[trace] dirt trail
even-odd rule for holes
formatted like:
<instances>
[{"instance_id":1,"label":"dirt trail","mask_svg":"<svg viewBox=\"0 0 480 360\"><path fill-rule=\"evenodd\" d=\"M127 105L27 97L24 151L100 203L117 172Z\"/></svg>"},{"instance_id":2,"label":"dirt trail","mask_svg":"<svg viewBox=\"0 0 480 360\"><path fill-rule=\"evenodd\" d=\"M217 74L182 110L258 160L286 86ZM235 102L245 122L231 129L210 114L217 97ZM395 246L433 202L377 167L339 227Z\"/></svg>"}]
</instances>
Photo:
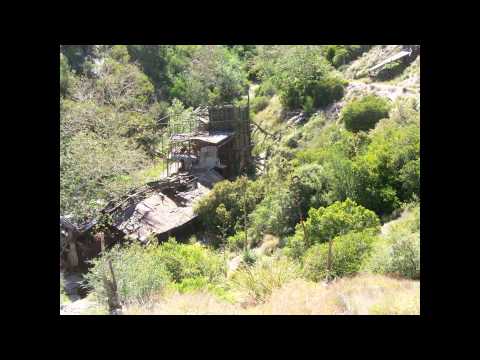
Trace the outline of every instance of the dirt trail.
<instances>
[{"instance_id":1,"label":"dirt trail","mask_svg":"<svg viewBox=\"0 0 480 360\"><path fill-rule=\"evenodd\" d=\"M86 298L83 298L64 305L60 307L60 315L81 315L85 313L87 311L92 308L94 308L98 305L96 303Z\"/></svg>"},{"instance_id":2,"label":"dirt trail","mask_svg":"<svg viewBox=\"0 0 480 360\"><path fill-rule=\"evenodd\" d=\"M64 286L65 292L71 302L60 306L60 315L78 315L90 307L95 305L89 300L84 297L84 291L82 291L81 287L83 280L83 276L79 273L60 273L64 281Z\"/></svg>"}]
</instances>

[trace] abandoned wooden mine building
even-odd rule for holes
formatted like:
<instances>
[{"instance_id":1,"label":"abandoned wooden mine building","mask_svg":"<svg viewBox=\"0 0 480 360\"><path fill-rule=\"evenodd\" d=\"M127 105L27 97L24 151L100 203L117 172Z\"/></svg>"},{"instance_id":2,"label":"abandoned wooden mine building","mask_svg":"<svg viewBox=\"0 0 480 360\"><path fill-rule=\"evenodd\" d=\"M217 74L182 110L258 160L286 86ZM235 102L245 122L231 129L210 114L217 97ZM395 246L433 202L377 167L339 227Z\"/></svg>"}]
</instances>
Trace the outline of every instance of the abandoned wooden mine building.
<instances>
[{"instance_id":1,"label":"abandoned wooden mine building","mask_svg":"<svg viewBox=\"0 0 480 360\"><path fill-rule=\"evenodd\" d=\"M153 235L159 240L164 240L171 236L183 237L190 233L196 217L193 208L196 201L210 192L214 184L225 179L233 179L252 166L249 107L220 106L196 111L196 124L187 132L172 132L167 143L167 156L164 157L166 172L160 179L133 190L118 199L109 203L101 212L111 216L113 220L112 231L127 237L144 242ZM85 256L90 256L92 252L84 251L87 255L77 254L77 249L86 245L77 247L74 240L64 241L64 262L81 262ZM92 241L88 236L73 235L74 232L87 233L91 227L74 227L66 225L65 218L61 218L61 228L64 234L70 234L70 238L81 242ZM94 248L99 249L98 243Z\"/></svg>"}]
</instances>

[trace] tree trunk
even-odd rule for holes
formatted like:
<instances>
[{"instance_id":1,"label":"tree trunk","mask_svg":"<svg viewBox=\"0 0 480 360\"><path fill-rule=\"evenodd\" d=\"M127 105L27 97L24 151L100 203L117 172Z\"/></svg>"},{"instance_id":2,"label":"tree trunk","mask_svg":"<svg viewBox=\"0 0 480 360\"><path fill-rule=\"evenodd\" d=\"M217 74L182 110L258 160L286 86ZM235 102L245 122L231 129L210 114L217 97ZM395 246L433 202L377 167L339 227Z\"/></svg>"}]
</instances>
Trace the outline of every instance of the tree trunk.
<instances>
[{"instance_id":1,"label":"tree trunk","mask_svg":"<svg viewBox=\"0 0 480 360\"><path fill-rule=\"evenodd\" d=\"M329 245L327 263L327 282L330 282L331 278L331 274L332 256L332 247L333 241L331 238L329 241Z\"/></svg>"}]
</instances>

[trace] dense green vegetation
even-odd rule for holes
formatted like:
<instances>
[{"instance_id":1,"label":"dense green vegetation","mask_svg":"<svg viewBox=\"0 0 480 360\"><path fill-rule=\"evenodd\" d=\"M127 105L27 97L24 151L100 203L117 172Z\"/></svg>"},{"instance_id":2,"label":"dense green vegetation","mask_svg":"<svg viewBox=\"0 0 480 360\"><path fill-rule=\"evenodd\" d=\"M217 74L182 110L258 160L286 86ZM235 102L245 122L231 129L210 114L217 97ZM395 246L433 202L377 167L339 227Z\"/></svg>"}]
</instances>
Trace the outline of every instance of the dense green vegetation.
<instances>
[{"instance_id":1,"label":"dense green vegetation","mask_svg":"<svg viewBox=\"0 0 480 360\"><path fill-rule=\"evenodd\" d=\"M262 79L273 84L279 95L283 105L290 109L303 108L310 111L313 107L323 107L341 98L344 92L344 87L346 83L340 74L335 72L331 67L327 60L322 56L322 51L321 47L299 46L289 48L276 57L268 59L261 59L265 62L260 62L260 72Z\"/></svg>"},{"instance_id":2,"label":"dense green vegetation","mask_svg":"<svg viewBox=\"0 0 480 360\"><path fill-rule=\"evenodd\" d=\"M375 125L379 120L388 116L389 107L389 103L385 100L377 96L369 95L358 99L354 100L344 106L342 110L341 117L346 129L354 132L361 131L367 131L375 127Z\"/></svg>"},{"instance_id":3,"label":"dense green vegetation","mask_svg":"<svg viewBox=\"0 0 480 360\"><path fill-rule=\"evenodd\" d=\"M337 68L350 62L358 57L366 51L368 51L371 47L371 45L327 45L324 49L324 53L325 57L333 66Z\"/></svg>"},{"instance_id":4,"label":"dense green vegetation","mask_svg":"<svg viewBox=\"0 0 480 360\"><path fill-rule=\"evenodd\" d=\"M249 85L251 117L267 131L255 130L253 154L265 158L264 171L215 184L212 191L198 202L194 209L199 219L196 238L186 245L173 240L160 244L115 246L93 261L86 281L102 303L107 303L103 277L110 278L106 260L111 259L115 270L121 302L125 304L150 302L173 292L185 294L201 291L231 302L264 303L279 289L300 278L315 282L354 275L364 272L420 279L420 104L418 98L400 96L392 101L373 92L359 95L345 92L352 77L345 69L349 64L368 59L369 50L379 51L370 45L284 46L115 45L111 46L68 45L60 48L61 214L71 214L80 222L94 216L109 200L131 188L160 177L164 170L159 160L164 156L159 145L168 141L168 135L182 123L194 120L192 109L200 105L245 104ZM302 124L286 124L293 110L302 111L305 118ZM386 68L386 78L397 79L400 73L394 64ZM337 114L326 111L332 103L341 108Z\"/></svg>"},{"instance_id":5,"label":"dense green vegetation","mask_svg":"<svg viewBox=\"0 0 480 360\"><path fill-rule=\"evenodd\" d=\"M198 243L192 244L179 244L173 239L160 245L153 244L143 247L137 243L122 247L117 246L108 251L104 256L93 260L93 267L86 277L89 285L94 290L100 301L107 303L107 298L103 278L112 279L106 260L111 259L115 272L120 301L125 302L144 302L154 294L164 291L168 285L173 284L181 288L192 287L192 283L202 280L213 285L225 271L220 256Z\"/></svg>"}]
</instances>

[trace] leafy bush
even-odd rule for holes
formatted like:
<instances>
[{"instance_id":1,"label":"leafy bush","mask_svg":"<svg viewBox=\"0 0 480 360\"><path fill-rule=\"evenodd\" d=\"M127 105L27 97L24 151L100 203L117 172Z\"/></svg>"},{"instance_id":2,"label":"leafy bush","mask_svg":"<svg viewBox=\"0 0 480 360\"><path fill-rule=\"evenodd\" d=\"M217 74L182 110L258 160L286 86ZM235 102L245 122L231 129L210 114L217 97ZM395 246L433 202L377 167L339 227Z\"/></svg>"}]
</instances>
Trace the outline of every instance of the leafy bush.
<instances>
[{"instance_id":1,"label":"leafy bush","mask_svg":"<svg viewBox=\"0 0 480 360\"><path fill-rule=\"evenodd\" d=\"M194 209L206 231L218 236L232 236L237 230L243 230L244 210L244 190L246 185L246 198L247 214L251 213L259 202L263 199L264 191L262 182L249 180L244 178L240 178L232 182L227 180L215 184L212 190L209 194L198 201ZM223 204L225 211L217 212L217 209ZM217 241L214 245L218 245Z\"/></svg>"},{"instance_id":2,"label":"leafy bush","mask_svg":"<svg viewBox=\"0 0 480 360\"><path fill-rule=\"evenodd\" d=\"M375 125L380 119L388 117L389 105L386 100L374 95L368 95L352 101L345 105L341 112L341 118L344 123L347 130L355 132L360 131L366 131L375 127Z\"/></svg>"},{"instance_id":3,"label":"leafy bush","mask_svg":"<svg viewBox=\"0 0 480 360\"><path fill-rule=\"evenodd\" d=\"M128 52L127 46L123 45L114 45L110 50L110 56L117 61L124 64L128 63L130 59L130 56Z\"/></svg>"},{"instance_id":4,"label":"leafy bush","mask_svg":"<svg viewBox=\"0 0 480 360\"><path fill-rule=\"evenodd\" d=\"M262 81L258 88L256 90L255 95L258 97L271 97L275 95L275 87L272 82L268 80L263 80L265 81Z\"/></svg>"},{"instance_id":5,"label":"leafy bush","mask_svg":"<svg viewBox=\"0 0 480 360\"><path fill-rule=\"evenodd\" d=\"M345 81L341 78L339 74L334 74L331 65L322 57L320 48L315 47L292 47L281 56L275 65L275 70L269 77L278 90L282 102L288 109L303 108L306 104L309 107L323 107L334 101L338 100L343 96Z\"/></svg>"},{"instance_id":6,"label":"leafy bush","mask_svg":"<svg viewBox=\"0 0 480 360\"><path fill-rule=\"evenodd\" d=\"M184 71L178 74L175 78L174 83L171 89L171 96L179 98L185 103L190 106L197 106L202 104L217 105L221 105L225 103L232 103L234 99L245 93L247 74L240 60L236 54L221 46L210 45L202 46L195 50L191 56L191 60Z\"/></svg>"},{"instance_id":7,"label":"leafy bush","mask_svg":"<svg viewBox=\"0 0 480 360\"><path fill-rule=\"evenodd\" d=\"M380 223L378 218L375 213L361 206L357 205L354 201L348 199L342 203L338 201L327 207L311 208L308 213L308 217L304 224L305 228L305 238L304 236L303 225L297 224L293 243L297 243L297 248L303 243L303 249L308 249L311 245L324 243L337 236L346 234L351 231L359 231L370 228L378 231Z\"/></svg>"},{"instance_id":8,"label":"leafy bush","mask_svg":"<svg viewBox=\"0 0 480 360\"><path fill-rule=\"evenodd\" d=\"M244 267L236 271L232 279L233 287L246 294L249 298L255 302L264 302L274 289L279 288L284 284L300 276L300 270L295 263L285 258L264 257L257 261L253 267Z\"/></svg>"},{"instance_id":9,"label":"leafy bush","mask_svg":"<svg viewBox=\"0 0 480 360\"><path fill-rule=\"evenodd\" d=\"M138 244L133 244L129 246L121 248L117 245L97 259L91 260L92 266L90 271L85 277L89 286L93 289L96 294L99 301L105 304L108 302L107 293L103 279L104 277L111 281L112 279L108 266L108 259L111 259L117 284L119 299L121 303L138 302L144 302L155 293L160 292L164 289L170 280L170 275L165 266L154 254L152 247L146 249Z\"/></svg>"},{"instance_id":10,"label":"leafy bush","mask_svg":"<svg viewBox=\"0 0 480 360\"><path fill-rule=\"evenodd\" d=\"M331 271L329 274L327 269L329 244L325 243L312 246L305 254L303 260L305 276L309 279L316 281L324 279L328 276L333 277L339 277L356 274L360 269L363 261L369 254L375 239L376 229L367 229L359 232L353 231L341 236L335 237L332 241L332 256Z\"/></svg>"},{"instance_id":11,"label":"leafy bush","mask_svg":"<svg viewBox=\"0 0 480 360\"><path fill-rule=\"evenodd\" d=\"M256 245L263 237L264 234L270 233L278 236L289 233L293 230L293 227L298 218L298 211L294 203L294 199L290 191L283 184L282 187L278 186L273 192L269 192L262 201L249 216L249 235L252 239L252 245Z\"/></svg>"},{"instance_id":12,"label":"leafy bush","mask_svg":"<svg viewBox=\"0 0 480 360\"><path fill-rule=\"evenodd\" d=\"M236 251L241 250L245 248L245 232L243 231L237 231L233 236L229 236L227 239L227 245L228 249L232 251Z\"/></svg>"},{"instance_id":13,"label":"leafy bush","mask_svg":"<svg viewBox=\"0 0 480 360\"><path fill-rule=\"evenodd\" d=\"M152 249L152 251L156 259L166 267L166 269L170 274L173 281L179 282L187 278L193 278L205 276L212 282L216 281L223 274L224 266L222 257L212 250L198 243L192 244L185 244L177 243L172 237L168 241Z\"/></svg>"},{"instance_id":14,"label":"leafy bush","mask_svg":"<svg viewBox=\"0 0 480 360\"><path fill-rule=\"evenodd\" d=\"M111 258L118 288L119 298L122 303L135 302L145 302L154 294L161 293L170 282L181 282L189 278L205 277L210 283L214 283L223 275L224 267L223 261L220 256L198 243L191 245L177 243L172 239L160 245L152 244L144 247L136 243L123 247L115 246L100 257L92 260L93 267L86 276L87 282L97 295L100 301L106 303L107 299L107 293L103 281L103 276L111 280L111 275L107 265L107 259Z\"/></svg>"},{"instance_id":15,"label":"leafy bush","mask_svg":"<svg viewBox=\"0 0 480 360\"><path fill-rule=\"evenodd\" d=\"M295 149L299 146L298 142L294 136L289 136L285 143L289 148Z\"/></svg>"},{"instance_id":16,"label":"leafy bush","mask_svg":"<svg viewBox=\"0 0 480 360\"><path fill-rule=\"evenodd\" d=\"M333 66L337 68L352 61L371 48L371 45L327 45L324 50L325 57Z\"/></svg>"},{"instance_id":17,"label":"leafy bush","mask_svg":"<svg viewBox=\"0 0 480 360\"><path fill-rule=\"evenodd\" d=\"M393 221L387 234L381 237L379 241L375 245L371 256L364 265L364 269L377 273L384 274L393 274L413 279L420 279L420 207L418 205L410 209L407 209L400 219Z\"/></svg>"},{"instance_id":18,"label":"leafy bush","mask_svg":"<svg viewBox=\"0 0 480 360\"><path fill-rule=\"evenodd\" d=\"M310 96L306 96L304 101L303 104L303 110L307 116L311 114L314 110L314 101L313 97Z\"/></svg>"},{"instance_id":19,"label":"leafy bush","mask_svg":"<svg viewBox=\"0 0 480 360\"><path fill-rule=\"evenodd\" d=\"M419 197L420 173L420 135L418 122L412 122L401 126L392 119L380 121L370 135L371 140L364 152L355 159L355 174L357 194L355 200L364 206L375 211L380 215L387 214L398 208L401 201L409 201L415 196Z\"/></svg>"},{"instance_id":20,"label":"leafy bush","mask_svg":"<svg viewBox=\"0 0 480 360\"><path fill-rule=\"evenodd\" d=\"M265 96L255 96L250 102L250 109L254 112L252 113L257 113L261 111L267 107L269 103L269 99Z\"/></svg>"},{"instance_id":21,"label":"leafy bush","mask_svg":"<svg viewBox=\"0 0 480 360\"><path fill-rule=\"evenodd\" d=\"M77 72L82 73L84 68L84 62L86 61L94 55L96 45L61 45L61 52L68 60L68 62L74 71Z\"/></svg>"},{"instance_id":22,"label":"leafy bush","mask_svg":"<svg viewBox=\"0 0 480 360\"><path fill-rule=\"evenodd\" d=\"M327 125L315 134L315 128L307 131L300 144L300 150L295 153L295 164L320 164L324 169L322 176L323 186L316 196L320 202L316 206L323 206L349 198L382 216L389 214L400 206L400 203L412 200L415 196L419 198L420 174L420 146L419 115L414 101L399 100L394 103L392 111L392 118L379 121L371 131L367 133L362 131L353 133L338 125Z\"/></svg>"},{"instance_id":23,"label":"leafy bush","mask_svg":"<svg viewBox=\"0 0 480 360\"><path fill-rule=\"evenodd\" d=\"M316 164L308 164L296 168L288 175L286 174L273 176L274 179L282 178L286 181L280 183L276 180L274 191L267 192L267 194L262 201L249 216L250 224L249 234L255 244L262 239L264 235L269 234L281 237L285 236L294 232L295 225L300 219L300 213L305 218L308 209L313 206L316 207L324 204L321 194L324 190L325 182L324 172L322 167Z\"/></svg>"},{"instance_id":24,"label":"leafy bush","mask_svg":"<svg viewBox=\"0 0 480 360\"><path fill-rule=\"evenodd\" d=\"M395 61L385 65L376 75L375 77L380 80L383 81L392 79L402 73L406 66L402 61Z\"/></svg>"},{"instance_id":25,"label":"leafy bush","mask_svg":"<svg viewBox=\"0 0 480 360\"><path fill-rule=\"evenodd\" d=\"M200 291L214 294L218 298L230 301L233 299L226 288L225 284L213 283L209 281L208 277L196 277L194 278L186 278L180 282L172 284L172 288L182 294L198 292Z\"/></svg>"}]
</instances>

